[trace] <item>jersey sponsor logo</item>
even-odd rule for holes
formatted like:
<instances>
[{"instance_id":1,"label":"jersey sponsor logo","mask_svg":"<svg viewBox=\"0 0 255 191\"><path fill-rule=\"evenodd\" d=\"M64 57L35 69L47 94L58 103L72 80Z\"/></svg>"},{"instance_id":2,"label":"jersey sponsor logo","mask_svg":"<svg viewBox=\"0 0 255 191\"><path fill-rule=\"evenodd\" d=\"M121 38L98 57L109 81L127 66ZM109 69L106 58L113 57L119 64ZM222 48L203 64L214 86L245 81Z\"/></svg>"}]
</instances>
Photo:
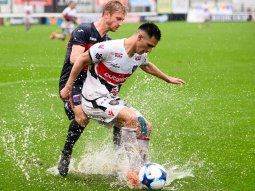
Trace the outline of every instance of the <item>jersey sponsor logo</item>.
<instances>
[{"instance_id":1,"label":"jersey sponsor logo","mask_svg":"<svg viewBox=\"0 0 255 191\"><path fill-rule=\"evenodd\" d=\"M92 41L95 41L96 43L97 39L95 38L92 37L88 38Z\"/></svg>"},{"instance_id":2,"label":"jersey sponsor logo","mask_svg":"<svg viewBox=\"0 0 255 191\"><path fill-rule=\"evenodd\" d=\"M121 53L115 53L114 55L116 56L114 57L121 58L123 57L123 54Z\"/></svg>"},{"instance_id":3,"label":"jersey sponsor logo","mask_svg":"<svg viewBox=\"0 0 255 191\"><path fill-rule=\"evenodd\" d=\"M104 49L104 44L100 44L98 47L98 49Z\"/></svg>"},{"instance_id":4,"label":"jersey sponsor logo","mask_svg":"<svg viewBox=\"0 0 255 191\"><path fill-rule=\"evenodd\" d=\"M110 110L110 112L109 110L107 114L110 116L114 116L114 114L112 110Z\"/></svg>"},{"instance_id":5,"label":"jersey sponsor logo","mask_svg":"<svg viewBox=\"0 0 255 191\"><path fill-rule=\"evenodd\" d=\"M112 71L106 66L101 62L96 66L96 71L99 76L105 80L110 84L114 85L118 85L124 83L126 80L131 74L125 73L117 73Z\"/></svg>"},{"instance_id":6,"label":"jersey sponsor logo","mask_svg":"<svg viewBox=\"0 0 255 191\"><path fill-rule=\"evenodd\" d=\"M84 32L83 29L78 29L77 32Z\"/></svg>"},{"instance_id":7,"label":"jersey sponsor logo","mask_svg":"<svg viewBox=\"0 0 255 191\"><path fill-rule=\"evenodd\" d=\"M97 58L99 61L102 57L102 54L96 53L95 58Z\"/></svg>"},{"instance_id":8,"label":"jersey sponsor logo","mask_svg":"<svg viewBox=\"0 0 255 191\"><path fill-rule=\"evenodd\" d=\"M110 79L118 83L122 83L125 82L128 77L118 77L114 75L108 74L110 73L105 73L104 76L108 79Z\"/></svg>"},{"instance_id":9,"label":"jersey sponsor logo","mask_svg":"<svg viewBox=\"0 0 255 191\"><path fill-rule=\"evenodd\" d=\"M135 60L138 61L142 60L141 59L141 56L135 56Z\"/></svg>"},{"instance_id":10,"label":"jersey sponsor logo","mask_svg":"<svg viewBox=\"0 0 255 191\"><path fill-rule=\"evenodd\" d=\"M111 66L114 68L118 68L119 70L120 66L116 63L112 63Z\"/></svg>"},{"instance_id":11,"label":"jersey sponsor logo","mask_svg":"<svg viewBox=\"0 0 255 191\"><path fill-rule=\"evenodd\" d=\"M113 96L117 96L119 91L117 87L113 88L111 91L111 93ZM113 100L109 102L109 104L114 105L118 105L119 103L117 100Z\"/></svg>"},{"instance_id":12,"label":"jersey sponsor logo","mask_svg":"<svg viewBox=\"0 0 255 191\"><path fill-rule=\"evenodd\" d=\"M73 95L73 100L74 106L80 105L81 103L81 95L80 94L78 95Z\"/></svg>"}]
</instances>

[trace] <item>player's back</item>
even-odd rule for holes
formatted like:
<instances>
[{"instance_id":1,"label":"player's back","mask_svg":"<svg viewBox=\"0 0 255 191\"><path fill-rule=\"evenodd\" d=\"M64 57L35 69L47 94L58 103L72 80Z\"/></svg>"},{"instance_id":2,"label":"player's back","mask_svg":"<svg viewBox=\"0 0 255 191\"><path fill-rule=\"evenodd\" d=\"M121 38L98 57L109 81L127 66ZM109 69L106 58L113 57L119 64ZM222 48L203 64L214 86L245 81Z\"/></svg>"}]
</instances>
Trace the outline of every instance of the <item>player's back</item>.
<instances>
[{"instance_id":1,"label":"player's back","mask_svg":"<svg viewBox=\"0 0 255 191\"><path fill-rule=\"evenodd\" d=\"M70 59L71 54L73 45L77 45L81 46L85 48L85 51L89 49L93 44L111 39L107 36L109 35L104 35L102 38L99 33L95 27L93 23L83 23L78 26L72 33L69 41L67 45L67 47L65 59L63 67L61 73L59 85L60 90L64 87L69 77L73 64L71 64ZM79 80L83 82L85 78L82 76L86 76L86 72L87 68L84 68L84 69L78 77Z\"/></svg>"}]
</instances>

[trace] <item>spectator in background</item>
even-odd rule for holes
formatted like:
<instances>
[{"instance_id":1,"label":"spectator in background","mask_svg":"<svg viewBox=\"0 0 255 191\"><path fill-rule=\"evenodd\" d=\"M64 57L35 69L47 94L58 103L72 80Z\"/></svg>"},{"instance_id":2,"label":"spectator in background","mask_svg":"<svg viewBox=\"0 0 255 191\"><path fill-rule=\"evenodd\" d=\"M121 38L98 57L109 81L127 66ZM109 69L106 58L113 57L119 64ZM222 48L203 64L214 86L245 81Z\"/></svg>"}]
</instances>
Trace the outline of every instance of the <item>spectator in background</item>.
<instances>
[{"instance_id":1,"label":"spectator in background","mask_svg":"<svg viewBox=\"0 0 255 191\"><path fill-rule=\"evenodd\" d=\"M24 22L26 30L27 31L29 31L33 22L32 13L33 15L33 6L29 4L31 3L29 1L25 1L24 10Z\"/></svg>"},{"instance_id":2,"label":"spectator in background","mask_svg":"<svg viewBox=\"0 0 255 191\"><path fill-rule=\"evenodd\" d=\"M68 4L68 7L65 8L62 13L62 19L63 21L61 25L62 31L63 32L59 34L55 32L51 33L50 38L53 39L57 38L58 39L65 40L66 36L71 34L75 27L75 24L77 20L76 13L76 3L74 1L70 1Z\"/></svg>"},{"instance_id":3,"label":"spectator in background","mask_svg":"<svg viewBox=\"0 0 255 191\"><path fill-rule=\"evenodd\" d=\"M247 9L248 15L247 21L251 22L253 19L252 12L250 8Z\"/></svg>"}]
</instances>

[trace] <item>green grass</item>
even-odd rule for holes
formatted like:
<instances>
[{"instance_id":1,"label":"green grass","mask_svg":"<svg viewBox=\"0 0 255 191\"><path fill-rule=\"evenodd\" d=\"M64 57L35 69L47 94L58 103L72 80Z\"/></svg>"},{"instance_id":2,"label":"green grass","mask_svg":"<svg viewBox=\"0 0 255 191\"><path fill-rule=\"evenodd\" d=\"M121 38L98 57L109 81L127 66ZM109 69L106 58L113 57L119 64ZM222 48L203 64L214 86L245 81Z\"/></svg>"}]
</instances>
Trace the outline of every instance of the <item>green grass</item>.
<instances>
[{"instance_id":1,"label":"green grass","mask_svg":"<svg viewBox=\"0 0 255 191\"><path fill-rule=\"evenodd\" d=\"M188 177L172 182L171 187L181 190L221 190L225 191L242 190L254 190L255 186L255 69L255 23L211 23L207 26L201 27L197 24L179 23L158 24L162 31L162 39L149 56L151 61L155 63L162 71L171 75L180 77L186 81L186 85L182 86L169 85L138 70L122 88L121 97L144 114L153 126L150 152L152 161L163 164L168 161L173 165L178 165L192 170L194 177ZM68 122L62 107L62 103L58 97L58 81L64 58L66 42L58 41L52 41L48 38L50 33L59 28L46 26L33 26L30 32L26 32L23 26L0 27L0 89L1 104L0 137L0 190L129 190L126 186L111 185L117 178L100 175L88 175L72 173L63 179L59 176L54 176L46 172L48 168L56 165L66 136ZM106 142L111 143L111 130L97 127L99 126L91 122L76 145L73 156L77 159L81 158L85 150L93 145L97 147ZM120 38L127 37L135 31L139 24L124 24L118 32L110 34L114 38Z\"/></svg>"}]
</instances>

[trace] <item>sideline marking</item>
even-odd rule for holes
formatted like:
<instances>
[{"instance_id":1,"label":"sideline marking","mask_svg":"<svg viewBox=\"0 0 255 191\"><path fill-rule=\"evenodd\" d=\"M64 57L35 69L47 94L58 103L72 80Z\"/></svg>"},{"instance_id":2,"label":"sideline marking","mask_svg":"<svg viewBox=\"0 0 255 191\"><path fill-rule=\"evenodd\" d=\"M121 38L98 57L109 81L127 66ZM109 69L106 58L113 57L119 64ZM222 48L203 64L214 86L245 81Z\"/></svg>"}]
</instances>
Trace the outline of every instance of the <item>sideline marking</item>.
<instances>
[{"instance_id":1,"label":"sideline marking","mask_svg":"<svg viewBox=\"0 0 255 191\"><path fill-rule=\"evenodd\" d=\"M0 82L0 87L9 86L15 85L23 83L26 84L26 83L30 83L35 82L33 83L45 82L54 81L58 81L58 78L48 78L50 79L46 79L30 80L23 80L11 82Z\"/></svg>"}]
</instances>

